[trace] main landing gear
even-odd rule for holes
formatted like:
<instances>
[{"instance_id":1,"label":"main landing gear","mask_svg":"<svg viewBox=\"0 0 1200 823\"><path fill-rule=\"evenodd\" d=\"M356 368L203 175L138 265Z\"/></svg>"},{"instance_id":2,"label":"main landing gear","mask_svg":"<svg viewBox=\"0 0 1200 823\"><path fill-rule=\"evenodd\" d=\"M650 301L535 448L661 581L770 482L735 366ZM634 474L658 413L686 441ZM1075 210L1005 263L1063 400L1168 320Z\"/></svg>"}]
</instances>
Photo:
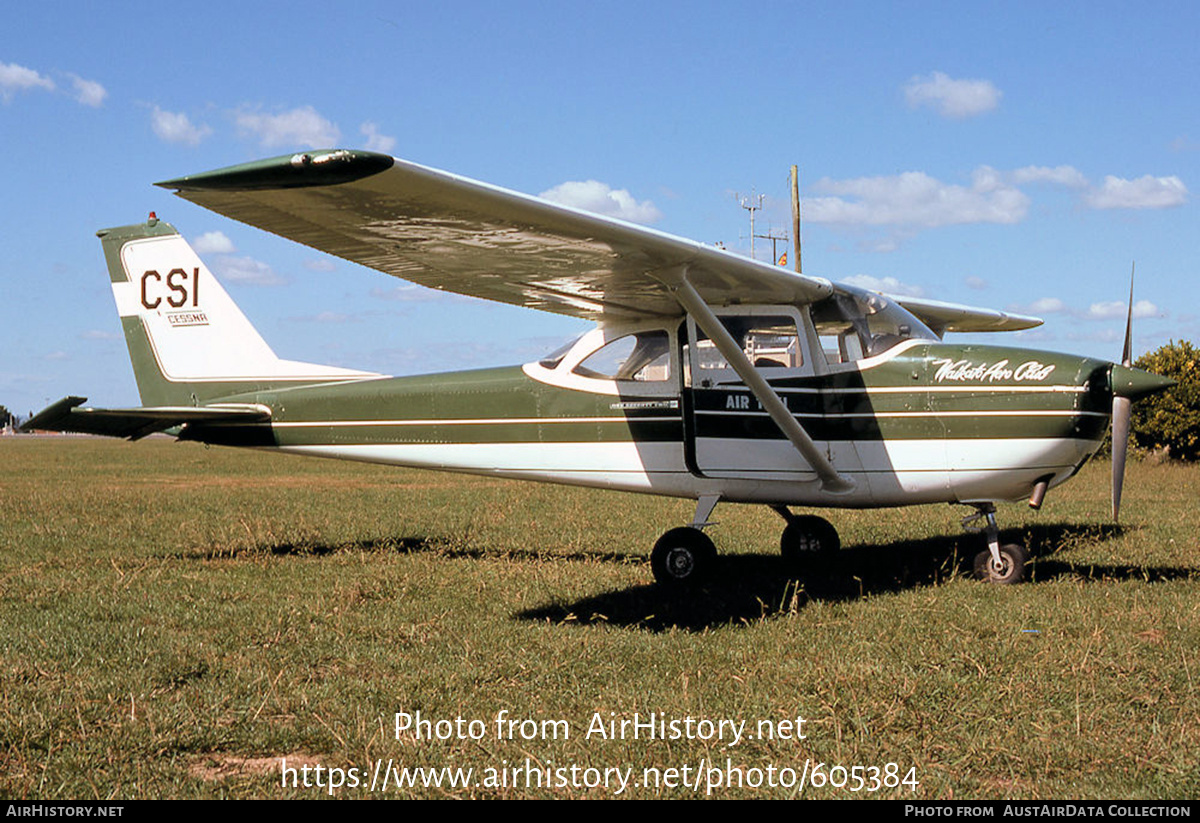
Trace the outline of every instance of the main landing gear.
<instances>
[{"instance_id":1,"label":"main landing gear","mask_svg":"<svg viewBox=\"0 0 1200 823\"><path fill-rule=\"evenodd\" d=\"M651 552L651 566L656 581L665 586L681 588L699 585L711 578L717 556L715 545L709 537L697 527L686 526L671 529L659 538Z\"/></svg>"},{"instance_id":2,"label":"main landing gear","mask_svg":"<svg viewBox=\"0 0 1200 823\"><path fill-rule=\"evenodd\" d=\"M710 579L716 564L717 553L714 542L701 530L711 524L708 519L719 499L719 495L706 495L699 498L692 523L688 526L671 529L656 542L651 554L651 567L656 581L661 585L673 588L686 588L700 585Z\"/></svg>"},{"instance_id":3,"label":"main landing gear","mask_svg":"<svg viewBox=\"0 0 1200 823\"><path fill-rule=\"evenodd\" d=\"M785 506L771 506L787 523L780 540L781 556L791 568L816 559L827 558L840 549L840 538L834 526L823 518L813 515L795 515Z\"/></svg>"},{"instance_id":4,"label":"main landing gear","mask_svg":"<svg viewBox=\"0 0 1200 823\"><path fill-rule=\"evenodd\" d=\"M962 519L963 527L969 531L981 531L970 524L984 518L985 524L982 530L986 536L987 548L977 554L974 560L974 573L977 579L996 584L1010 584L1017 583L1024 579L1029 554L1026 548L1017 544L1000 545L994 504L975 504L977 512Z\"/></svg>"},{"instance_id":5,"label":"main landing gear","mask_svg":"<svg viewBox=\"0 0 1200 823\"><path fill-rule=\"evenodd\" d=\"M669 530L656 543L651 554L651 567L657 583L674 588L682 588L700 585L712 577L717 556L715 545L702 530L710 524L708 519L719 498L715 496L704 496L699 499L693 521L690 525ZM840 539L835 528L823 518L811 515L795 515L785 506L771 506L787 523L780 540L781 554L789 567L798 567L812 560L829 556L840 548Z\"/></svg>"}]
</instances>

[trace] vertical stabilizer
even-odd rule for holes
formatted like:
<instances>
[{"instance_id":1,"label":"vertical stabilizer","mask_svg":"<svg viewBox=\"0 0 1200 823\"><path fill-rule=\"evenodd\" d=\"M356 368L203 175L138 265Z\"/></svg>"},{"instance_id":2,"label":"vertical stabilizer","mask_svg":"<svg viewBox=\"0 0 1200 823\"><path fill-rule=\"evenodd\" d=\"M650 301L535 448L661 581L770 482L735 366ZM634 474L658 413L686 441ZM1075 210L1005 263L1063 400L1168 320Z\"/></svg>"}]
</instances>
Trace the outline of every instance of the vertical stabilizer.
<instances>
[{"instance_id":1,"label":"vertical stabilizer","mask_svg":"<svg viewBox=\"0 0 1200 823\"><path fill-rule=\"evenodd\" d=\"M172 226L151 216L147 223L99 231L142 403L147 406L198 405L214 398L289 385L371 377L375 374L279 359L191 248Z\"/></svg>"}]
</instances>

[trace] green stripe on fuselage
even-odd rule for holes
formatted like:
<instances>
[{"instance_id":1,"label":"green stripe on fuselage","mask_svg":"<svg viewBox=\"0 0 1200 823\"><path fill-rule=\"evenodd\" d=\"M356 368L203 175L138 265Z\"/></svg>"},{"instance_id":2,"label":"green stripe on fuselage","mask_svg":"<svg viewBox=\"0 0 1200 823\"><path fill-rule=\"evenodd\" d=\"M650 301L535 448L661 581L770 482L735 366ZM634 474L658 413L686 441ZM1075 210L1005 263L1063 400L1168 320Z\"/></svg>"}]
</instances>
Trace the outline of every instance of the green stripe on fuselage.
<instances>
[{"instance_id":1,"label":"green stripe on fuselage","mask_svg":"<svg viewBox=\"0 0 1200 823\"><path fill-rule=\"evenodd\" d=\"M600 394L552 386L529 378L519 366L424 376L374 379L250 392L223 398L229 402L264 404L272 410L271 427L194 427L184 436L214 442L285 446L396 444L679 442L683 439L683 404L661 396ZM1108 420L1107 398L1088 377L1108 367L1103 361L1017 349L930 344L917 346L869 369L772 381L810 435L818 441L992 438L1055 438L1100 439ZM782 434L745 388L688 389L697 436L784 440ZM1020 380L1008 374L1024 367Z\"/></svg>"}]
</instances>

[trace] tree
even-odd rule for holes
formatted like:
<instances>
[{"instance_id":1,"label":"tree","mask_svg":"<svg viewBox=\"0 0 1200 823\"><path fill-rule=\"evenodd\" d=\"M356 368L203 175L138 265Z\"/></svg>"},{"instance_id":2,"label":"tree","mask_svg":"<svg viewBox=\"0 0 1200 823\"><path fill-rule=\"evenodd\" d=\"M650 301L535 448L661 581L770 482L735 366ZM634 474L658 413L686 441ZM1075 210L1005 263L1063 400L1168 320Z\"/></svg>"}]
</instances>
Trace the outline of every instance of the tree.
<instances>
[{"instance_id":1,"label":"tree","mask_svg":"<svg viewBox=\"0 0 1200 823\"><path fill-rule=\"evenodd\" d=\"M1153 450L1166 447L1171 458L1188 461L1200 461L1200 350L1187 341L1172 342L1142 356L1132 365L1136 367L1178 381L1176 385L1164 392L1138 401L1133 406L1131 429L1134 440L1140 448Z\"/></svg>"}]
</instances>

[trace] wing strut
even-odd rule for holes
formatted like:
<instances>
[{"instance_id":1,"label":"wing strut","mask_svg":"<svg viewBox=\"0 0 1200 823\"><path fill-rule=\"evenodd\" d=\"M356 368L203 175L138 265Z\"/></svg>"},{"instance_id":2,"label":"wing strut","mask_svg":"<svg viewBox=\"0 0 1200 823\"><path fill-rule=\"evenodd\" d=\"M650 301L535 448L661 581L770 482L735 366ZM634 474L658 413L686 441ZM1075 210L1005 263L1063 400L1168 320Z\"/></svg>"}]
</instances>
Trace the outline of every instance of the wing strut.
<instances>
[{"instance_id":1,"label":"wing strut","mask_svg":"<svg viewBox=\"0 0 1200 823\"><path fill-rule=\"evenodd\" d=\"M689 282L685 273L676 283L671 283L668 287L682 306L694 319L697 325L713 342L717 349L738 375L788 439L821 479L822 491L833 493L846 493L854 488L853 482L838 472L791 413L782 399L754 367L741 348Z\"/></svg>"}]
</instances>

